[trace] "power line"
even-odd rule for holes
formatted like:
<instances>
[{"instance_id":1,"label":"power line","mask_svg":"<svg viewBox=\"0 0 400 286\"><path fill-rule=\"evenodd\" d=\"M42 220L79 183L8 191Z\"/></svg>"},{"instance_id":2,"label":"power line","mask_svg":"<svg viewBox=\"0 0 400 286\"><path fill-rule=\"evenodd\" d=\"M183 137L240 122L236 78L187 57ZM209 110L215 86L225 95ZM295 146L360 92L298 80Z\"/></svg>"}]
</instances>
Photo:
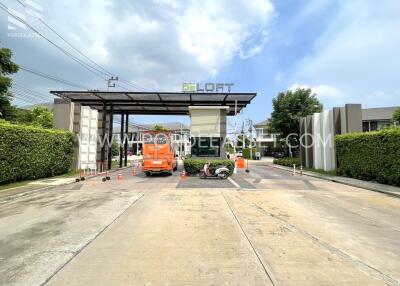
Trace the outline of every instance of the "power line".
<instances>
[{"instance_id":1,"label":"power line","mask_svg":"<svg viewBox=\"0 0 400 286\"><path fill-rule=\"evenodd\" d=\"M73 45L67 40L58 32L52 27L43 20L41 18L37 18L40 22L55 34L61 39L69 46L78 53L90 62L99 68L101 71L97 69L96 70L105 75L110 77L111 76L115 76L115 74L114 74L95 62L82 52ZM126 85L133 87L136 89L146 91L147 89L136 83L120 78L120 81ZM23 7L27 7L26 6L25 4L18 0L18 4L19 2ZM118 86L126 90L129 90L119 85Z\"/></svg>"},{"instance_id":2,"label":"power line","mask_svg":"<svg viewBox=\"0 0 400 286\"><path fill-rule=\"evenodd\" d=\"M53 96L42 94L27 88L20 86L13 86L13 89L17 91L25 93L35 97L36 98L45 100L50 101L51 101L55 98Z\"/></svg>"},{"instance_id":3,"label":"power line","mask_svg":"<svg viewBox=\"0 0 400 286\"><path fill-rule=\"evenodd\" d=\"M14 14L9 11L7 6L0 2L0 9L1 9L14 18L31 29L33 31L43 38L52 45L69 57L73 60L78 63L86 69L102 79L105 80L105 78L100 74L99 70L89 65L73 55L46 37L35 28L18 16Z\"/></svg>"},{"instance_id":4,"label":"power line","mask_svg":"<svg viewBox=\"0 0 400 286\"><path fill-rule=\"evenodd\" d=\"M70 81L65 80L61 78L56 77L33 69L20 65L19 64L20 69L27 72L31 73L44 78L55 81L61 83L71 86L81 88L79 89L84 89L88 90L91 89L87 87Z\"/></svg>"},{"instance_id":5,"label":"power line","mask_svg":"<svg viewBox=\"0 0 400 286\"><path fill-rule=\"evenodd\" d=\"M34 103L41 102L49 102L49 100L43 98L39 98L36 96L28 93L21 90L12 90L13 94L17 94L21 96L26 100L29 100Z\"/></svg>"},{"instance_id":6,"label":"power line","mask_svg":"<svg viewBox=\"0 0 400 286\"><path fill-rule=\"evenodd\" d=\"M107 76L114 76L104 68L95 62L83 53L69 42L62 36L53 28L41 19L39 17L38 20L50 30L54 33L60 38L68 45L74 50L89 61L103 71L101 72Z\"/></svg>"}]
</instances>

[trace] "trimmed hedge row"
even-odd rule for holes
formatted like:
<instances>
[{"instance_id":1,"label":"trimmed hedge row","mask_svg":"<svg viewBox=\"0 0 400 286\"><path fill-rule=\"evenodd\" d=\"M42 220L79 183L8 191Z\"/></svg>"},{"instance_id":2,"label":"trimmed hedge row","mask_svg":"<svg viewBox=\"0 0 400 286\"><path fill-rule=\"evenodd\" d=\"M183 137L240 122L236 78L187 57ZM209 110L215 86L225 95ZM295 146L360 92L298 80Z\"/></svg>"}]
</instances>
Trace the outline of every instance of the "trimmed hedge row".
<instances>
[{"instance_id":1,"label":"trimmed hedge row","mask_svg":"<svg viewBox=\"0 0 400 286\"><path fill-rule=\"evenodd\" d=\"M47 177L62 174L68 172L72 163L73 157L73 137L72 133L66 131L47 129L29 126L17 125L1 122L0 125L0 184L4 184L29 179L34 179Z\"/></svg>"},{"instance_id":2,"label":"trimmed hedge row","mask_svg":"<svg viewBox=\"0 0 400 286\"><path fill-rule=\"evenodd\" d=\"M338 159L338 174L364 180L373 180L382 183L400 186L400 128L395 127L378 131L362 133L353 133L336 136L335 140L336 144L336 151Z\"/></svg>"},{"instance_id":3,"label":"trimmed hedge row","mask_svg":"<svg viewBox=\"0 0 400 286\"><path fill-rule=\"evenodd\" d=\"M196 174L200 173L204 166L209 160L204 159L200 159L188 158L183 161L185 170L189 175ZM231 176L233 173L235 164L234 161L226 159L225 160L221 159L218 159L214 160L210 160L211 162L211 170L213 171L215 170L217 166L226 166L229 170Z\"/></svg>"},{"instance_id":4,"label":"trimmed hedge row","mask_svg":"<svg viewBox=\"0 0 400 286\"><path fill-rule=\"evenodd\" d=\"M251 148L244 148L242 152L243 154L243 158L248 159L254 159L250 157L252 156L250 155L255 156L256 150L256 148L252 148L252 155L251 152Z\"/></svg>"},{"instance_id":5,"label":"trimmed hedge row","mask_svg":"<svg viewBox=\"0 0 400 286\"><path fill-rule=\"evenodd\" d=\"M278 159L274 159L273 162L275 164L289 167L293 167L294 163L298 168L300 165L300 159L298 158L280 158Z\"/></svg>"}]
</instances>

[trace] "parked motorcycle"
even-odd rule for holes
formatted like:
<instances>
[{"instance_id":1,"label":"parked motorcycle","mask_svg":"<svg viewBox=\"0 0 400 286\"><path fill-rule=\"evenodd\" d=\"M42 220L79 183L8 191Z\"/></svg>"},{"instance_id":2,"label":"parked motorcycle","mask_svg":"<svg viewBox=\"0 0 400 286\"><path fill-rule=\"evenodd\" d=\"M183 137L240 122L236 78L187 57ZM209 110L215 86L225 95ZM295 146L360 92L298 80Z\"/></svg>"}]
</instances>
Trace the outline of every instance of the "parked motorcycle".
<instances>
[{"instance_id":1,"label":"parked motorcycle","mask_svg":"<svg viewBox=\"0 0 400 286\"><path fill-rule=\"evenodd\" d=\"M211 174L211 175L206 174L206 172L204 172L204 169L201 171L200 176L201 179L214 178L227 179L229 176L229 169L225 166L218 166L214 171L210 170Z\"/></svg>"}]
</instances>

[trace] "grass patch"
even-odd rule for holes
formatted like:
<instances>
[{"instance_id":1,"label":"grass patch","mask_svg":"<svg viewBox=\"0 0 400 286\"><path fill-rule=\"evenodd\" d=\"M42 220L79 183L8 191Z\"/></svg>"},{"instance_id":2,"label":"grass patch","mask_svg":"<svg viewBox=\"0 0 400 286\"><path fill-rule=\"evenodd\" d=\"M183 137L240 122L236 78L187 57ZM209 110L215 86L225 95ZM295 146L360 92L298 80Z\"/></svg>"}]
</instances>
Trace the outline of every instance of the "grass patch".
<instances>
[{"instance_id":1,"label":"grass patch","mask_svg":"<svg viewBox=\"0 0 400 286\"><path fill-rule=\"evenodd\" d=\"M19 187L23 187L27 185L32 182L40 180L52 179L63 178L71 178L79 176L79 170L75 170L77 171L72 171L68 173L61 175L52 177L42 178L34 180L27 180L16 182L11 183L3 185L0 185L0 191L4 191L5 190Z\"/></svg>"}]
</instances>

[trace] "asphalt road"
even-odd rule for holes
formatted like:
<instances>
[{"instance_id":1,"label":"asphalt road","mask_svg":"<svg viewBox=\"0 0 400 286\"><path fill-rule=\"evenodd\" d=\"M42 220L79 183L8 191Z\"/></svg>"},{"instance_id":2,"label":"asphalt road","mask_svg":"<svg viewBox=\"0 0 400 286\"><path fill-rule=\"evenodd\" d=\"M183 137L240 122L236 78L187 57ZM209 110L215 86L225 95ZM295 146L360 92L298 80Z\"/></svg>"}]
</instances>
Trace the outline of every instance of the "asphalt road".
<instances>
[{"instance_id":1,"label":"asphalt road","mask_svg":"<svg viewBox=\"0 0 400 286\"><path fill-rule=\"evenodd\" d=\"M179 175L147 178L141 175L133 176L128 171L124 171L124 180L102 183L98 178L25 196L0 205L0 285L261 285L400 285L400 200L386 195L304 176L293 176L288 172L261 165L251 167L250 174L240 171L229 180L202 180L195 177L182 180Z\"/></svg>"}]
</instances>

